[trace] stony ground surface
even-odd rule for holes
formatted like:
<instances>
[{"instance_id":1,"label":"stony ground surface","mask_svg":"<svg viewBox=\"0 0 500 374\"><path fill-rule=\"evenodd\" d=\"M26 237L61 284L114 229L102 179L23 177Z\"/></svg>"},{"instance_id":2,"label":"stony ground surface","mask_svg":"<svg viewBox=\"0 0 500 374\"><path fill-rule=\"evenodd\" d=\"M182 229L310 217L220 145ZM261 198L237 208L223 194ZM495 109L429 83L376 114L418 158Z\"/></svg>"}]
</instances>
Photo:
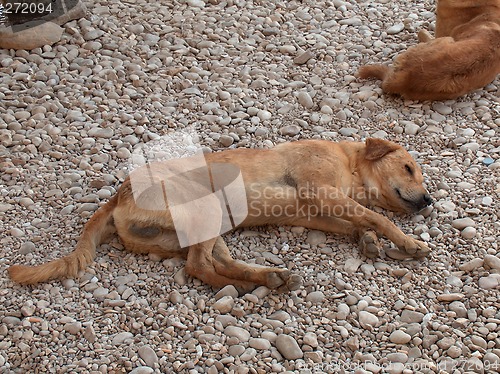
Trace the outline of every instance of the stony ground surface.
<instances>
[{"instance_id":1,"label":"stony ground surface","mask_svg":"<svg viewBox=\"0 0 500 374\"><path fill-rule=\"evenodd\" d=\"M196 0L159 2L91 0L87 3L91 16L66 24L63 39L57 45L27 52L0 50L0 147L1 169L0 202L0 373L66 372L71 373L281 373L351 373L491 373L500 370L499 238L500 176L500 80L455 101L414 103L383 95L375 81L358 81L354 75L360 63L391 60L397 53L416 43L415 29L434 27L434 4L426 1L293 1ZM237 231L225 236L236 257L274 266L286 266L304 277L304 287L288 294L274 294L263 287L241 297L230 286L220 292L184 275L182 260L161 261L124 253L117 239L99 248L97 260L80 278L25 288L7 279L6 268L13 263L36 263L68 253L74 245L82 227L97 206L106 202L126 175L127 160L136 147L186 125L194 125L203 145L215 150L231 147L268 147L281 142L303 138L356 139L376 136L394 140L408 147L421 164L435 204L417 216L389 216L407 232L428 241L434 252L424 261L397 262L384 256L374 261L361 256L352 240L301 228L273 227Z\"/></svg>"}]
</instances>

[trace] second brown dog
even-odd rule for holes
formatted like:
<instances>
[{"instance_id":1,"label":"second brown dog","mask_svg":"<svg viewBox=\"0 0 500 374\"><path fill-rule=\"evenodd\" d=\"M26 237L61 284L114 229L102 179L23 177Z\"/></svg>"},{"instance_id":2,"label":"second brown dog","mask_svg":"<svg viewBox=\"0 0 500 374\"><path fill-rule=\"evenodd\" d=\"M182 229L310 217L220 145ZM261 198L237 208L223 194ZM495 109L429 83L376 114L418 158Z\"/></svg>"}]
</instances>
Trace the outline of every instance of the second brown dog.
<instances>
[{"instance_id":1,"label":"second brown dog","mask_svg":"<svg viewBox=\"0 0 500 374\"><path fill-rule=\"evenodd\" d=\"M420 100L442 100L453 99L491 83L500 72L500 0L439 0L437 5L436 28L436 40L426 30L421 30L418 35L420 43L396 57L393 66L378 64L361 66L357 75L361 78L377 78L382 80L383 92L402 95L405 99Z\"/></svg>"}]
</instances>

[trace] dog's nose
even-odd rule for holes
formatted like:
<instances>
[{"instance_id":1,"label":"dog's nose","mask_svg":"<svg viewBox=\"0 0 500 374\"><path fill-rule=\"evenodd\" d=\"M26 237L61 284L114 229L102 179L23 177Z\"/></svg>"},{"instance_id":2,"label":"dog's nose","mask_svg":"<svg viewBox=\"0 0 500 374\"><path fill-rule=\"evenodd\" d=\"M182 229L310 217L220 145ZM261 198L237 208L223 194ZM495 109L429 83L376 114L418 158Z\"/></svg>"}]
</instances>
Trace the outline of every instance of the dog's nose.
<instances>
[{"instance_id":1,"label":"dog's nose","mask_svg":"<svg viewBox=\"0 0 500 374\"><path fill-rule=\"evenodd\" d=\"M428 206L432 204L433 200L431 196L427 193L424 195L423 195L422 199L426 206Z\"/></svg>"}]
</instances>

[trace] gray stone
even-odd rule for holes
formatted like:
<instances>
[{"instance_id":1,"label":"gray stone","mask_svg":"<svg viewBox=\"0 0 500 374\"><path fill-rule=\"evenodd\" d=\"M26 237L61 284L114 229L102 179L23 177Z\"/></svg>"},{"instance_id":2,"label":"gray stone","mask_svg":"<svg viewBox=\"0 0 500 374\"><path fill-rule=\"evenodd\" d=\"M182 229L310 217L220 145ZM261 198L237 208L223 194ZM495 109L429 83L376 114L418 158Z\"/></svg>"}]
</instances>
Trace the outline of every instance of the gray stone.
<instances>
[{"instance_id":1,"label":"gray stone","mask_svg":"<svg viewBox=\"0 0 500 374\"><path fill-rule=\"evenodd\" d=\"M291 360L302 358L304 355L297 342L293 337L285 334L279 334L275 342L276 347L278 350L286 359Z\"/></svg>"},{"instance_id":2,"label":"gray stone","mask_svg":"<svg viewBox=\"0 0 500 374\"><path fill-rule=\"evenodd\" d=\"M307 237L306 242L311 245L314 246L325 243L327 238L325 233L323 231L315 230L310 230Z\"/></svg>"},{"instance_id":3,"label":"gray stone","mask_svg":"<svg viewBox=\"0 0 500 374\"><path fill-rule=\"evenodd\" d=\"M140 356L142 360L143 359L147 366L154 368L155 364L159 363L158 362L158 358L156 353L150 346L146 345L141 347L138 350L139 358Z\"/></svg>"}]
</instances>

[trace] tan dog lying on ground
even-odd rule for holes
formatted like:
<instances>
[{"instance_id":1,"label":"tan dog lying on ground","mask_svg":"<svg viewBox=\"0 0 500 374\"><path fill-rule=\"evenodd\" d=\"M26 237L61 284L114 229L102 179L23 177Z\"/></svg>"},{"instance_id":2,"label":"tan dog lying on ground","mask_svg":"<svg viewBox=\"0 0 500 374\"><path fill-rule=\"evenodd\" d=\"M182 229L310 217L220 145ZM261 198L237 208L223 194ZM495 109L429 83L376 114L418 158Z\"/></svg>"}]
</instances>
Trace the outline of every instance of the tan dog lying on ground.
<instances>
[{"instance_id":1,"label":"tan dog lying on ground","mask_svg":"<svg viewBox=\"0 0 500 374\"><path fill-rule=\"evenodd\" d=\"M306 140L281 144L270 150L238 149L206 154L205 159L209 175L208 192L219 190L216 169L222 165L223 174L227 175L225 166L231 166L241 173L244 183L241 195L246 203L244 217L231 216L239 227L273 224L299 226L359 237L361 249L366 256L375 257L379 252L378 234L391 240L398 248L397 252L405 257L414 258L426 257L430 251L426 244L406 235L388 219L365 206L377 206L399 212L417 212L433 202L423 185L421 170L406 150L393 142L380 139L369 139L365 142L335 142L320 140ZM153 253L162 258L181 257L187 260L185 267L187 273L215 287L220 287L231 284L246 290L262 285L283 291L297 289L301 284L301 277L283 268L265 267L234 260L222 237L215 235L201 242L192 239L215 221L220 229L221 203L212 202L195 205L194 213L181 204L162 205L173 190L167 184L175 184L175 177L164 183L150 183L148 188L133 187L134 180L145 181L148 173L158 173L155 181L163 178L162 171L167 163L160 162L134 170L111 200L97 211L86 225L75 250L65 257L37 266L11 266L8 271L13 280L25 284L32 284L56 278L73 277L94 260L96 247L115 231L127 249L137 253ZM175 192L185 195L175 201L187 202L194 197L190 193L204 183L196 172L179 181L181 186ZM223 205L232 203L228 187ZM184 220L184 229L179 230L178 217ZM144 174L134 179L135 172ZM181 239L188 245L180 246ZM134 193L134 188L139 188L139 193Z\"/></svg>"},{"instance_id":2,"label":"tan dog lying on ground","mask_svg":"<svg viewBox=\"0 0 500 374\"><path fill-rule=\"evenodd\" d=\"M437 8L435 40L425 29L419 32L419 44L410 48L395 58L393 68L386 65L365 65L360 68L357 75L361 78L375 77L381 80L383 92L402 95L405 99L420 100L440 100L453 99L491 83L500 72L500 0L438 0Z\"/></svg>"}]
</instances>

